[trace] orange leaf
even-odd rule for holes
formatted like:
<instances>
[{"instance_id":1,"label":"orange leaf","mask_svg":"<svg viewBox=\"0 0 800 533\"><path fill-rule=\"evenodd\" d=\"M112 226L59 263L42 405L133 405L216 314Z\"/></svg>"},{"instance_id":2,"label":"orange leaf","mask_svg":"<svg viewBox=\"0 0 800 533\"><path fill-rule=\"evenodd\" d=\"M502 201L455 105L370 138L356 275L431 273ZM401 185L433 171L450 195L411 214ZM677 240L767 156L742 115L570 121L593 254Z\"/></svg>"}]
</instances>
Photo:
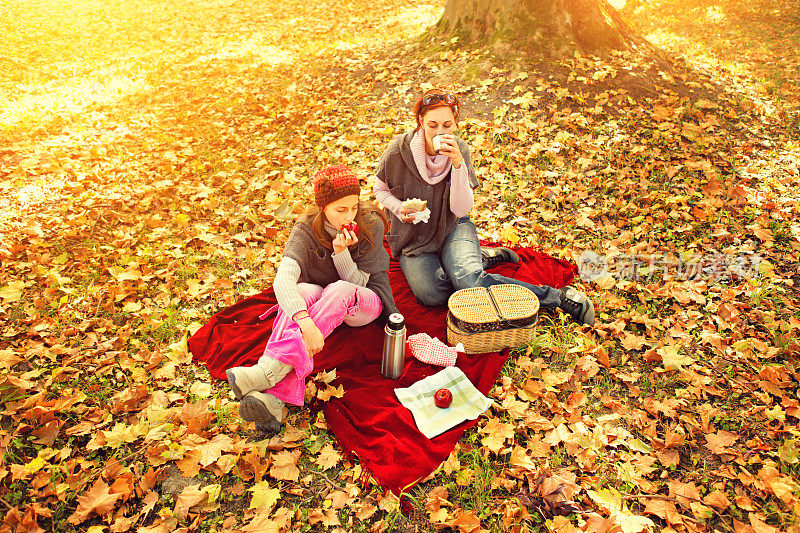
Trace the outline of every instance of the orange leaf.
<instances>
[{"instance_id":1,"label":"orange leaf","mask_svg":"<svg viewBox=\"0 0 800 533\"><path fill-rule=\"evenodd\" d=\"M724 430L720 430L715 434L706 434L705 437L707 442L705 446L711 451L716 454L730 453L732 452L726 448L735 443L738 438L736 434Z\"/></svg>"},{"instance_id":2,"label":"orange leaf","mask_svg":"<svg viewBox=\"0 0 800 533\"><path fill-rule=\"evenodd\" d=\"M276 479L281 480L298 481L300 472L297 466L301 453L300 449L292 451L281 451L275 455L275 460L270 470L270 475Z\"/></svg>"},{"instance_id":3,"label":"orange leaf","mask_svg":"<svg viewBox=\"0 0 800 533\"><path fill-rule=\"evenodd\" d=\"M627 350L632 350L630 351L638 350L645 345L645 337L637 336L632 334L626 333L623 337L621 342L623 347Z\"/></svg>"},{"instance_id":4,"label":"orange leaf","mask_svg":"<svg viewBox=\"0 0 800 533\"><path fill-rule=\"evenodd\" d=\"M706 496L703 500L703 502L712 507L719 509L725 509L731 505L730 501L724 492L717 490Z\"/></svg>"},{"instance_id":5,"label":"orange leaf","mask_svg":"<svg viewBox=\"0 0 800 533\"><path fill-rule=\"evenodd\" d=\"M341 455L336 451L330 443L327 443L320 451L315 461L321 467L323 471L333 467L337 465L341 459Z\"/></svg>"},{"instance_id":6,"label":"orange leaf","mask_svg":"<svg viewBox=\"0 0 800 533\"><path fill-rule=\"evenodd\" d=\"M345 392L342 384L337 387L328 386L325 390L318 391L317 397L323 402L328 401L331 397L335 397L339 398L344 397Z\"/></svg>"},{"instance_id":7,"label":"orange leaf","mask_svg":"<svg viewBox=\"0 0 800 533\"><path fill-rule=\"evenodd\" d=\"M106 514L113 510L117 502L122 496L121 494L111 494L109 486L105 484L102 480L97 480L90 490L78 497L78 506L76 510L68 519L69 523L76 525L82 522L94 513L100 515Z\"/></svg>"}]
</instances>

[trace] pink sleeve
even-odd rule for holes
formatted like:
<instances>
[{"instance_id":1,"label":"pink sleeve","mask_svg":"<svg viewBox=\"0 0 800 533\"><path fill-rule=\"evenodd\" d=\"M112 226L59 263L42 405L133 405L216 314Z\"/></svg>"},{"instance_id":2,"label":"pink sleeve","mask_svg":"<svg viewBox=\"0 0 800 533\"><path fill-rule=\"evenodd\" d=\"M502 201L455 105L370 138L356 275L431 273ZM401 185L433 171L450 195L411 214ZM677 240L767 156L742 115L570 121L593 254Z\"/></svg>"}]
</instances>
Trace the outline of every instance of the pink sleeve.
<instances>
[{"instance_id":1,"label":"pink sleeve","mask_svg":"<svg viewBox=\"0 0 800 533\"><path fill-rule=\"evenodd\" d=\"M459 218L467 215L470 211L474 203L474 195L469 180L469 173L466 162L462 162L461 167L457 169L452 167L451 174L450 205L451 211Z\"/></svg>"},{"instance_id":2,"label":"pink sleeve","mask_svg":"<svg viewBox=\"0 0 800 533\"><path fill-rule=\"evenodd\" d=\"M391 193L386 183L376 177L373 191L377 201L387 209L399 218L401 217L400 211L402 206L402 201L391 194Z\"/></svg>"}]
</instances>

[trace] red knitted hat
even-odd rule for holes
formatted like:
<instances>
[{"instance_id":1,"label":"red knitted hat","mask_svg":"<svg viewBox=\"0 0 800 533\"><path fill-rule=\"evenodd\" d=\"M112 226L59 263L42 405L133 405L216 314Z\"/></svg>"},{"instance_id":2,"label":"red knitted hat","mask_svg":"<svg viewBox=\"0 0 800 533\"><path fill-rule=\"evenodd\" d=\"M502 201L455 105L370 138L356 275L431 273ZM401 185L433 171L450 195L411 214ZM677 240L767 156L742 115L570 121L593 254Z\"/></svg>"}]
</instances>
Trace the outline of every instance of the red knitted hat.
<instances>
[{"instance_id":1,"label":"red knitted hat","mask_svg":"<svg viewBox=\"0 0 800 533\"><path fill-rule=\"evenodd\" d=\"M360 187L358 179L354 173L348 166L340 165L325 168L317 172L314 176L314 188L315 202L320 209L324 209L330 203L350 195L360 195Z\"/></svg>"}]
</instances>

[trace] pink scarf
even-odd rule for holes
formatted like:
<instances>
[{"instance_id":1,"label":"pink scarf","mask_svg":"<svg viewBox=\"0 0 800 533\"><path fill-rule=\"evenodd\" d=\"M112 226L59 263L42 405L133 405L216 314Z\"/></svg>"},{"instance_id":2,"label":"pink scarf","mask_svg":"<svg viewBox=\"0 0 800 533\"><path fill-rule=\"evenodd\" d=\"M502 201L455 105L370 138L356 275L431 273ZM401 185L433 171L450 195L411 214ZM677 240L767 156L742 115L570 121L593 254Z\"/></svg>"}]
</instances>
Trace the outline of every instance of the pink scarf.
<instances>
[{"instance_id":1,"label":"pink scarf","mask_svg":"<svg viewBox=\"0 0 800 533\"><path fill-rule=\"evenodd\" d=\"M415 132L410 144L415 163L424 181L432 185L437 184L445 178L450 171L452 164L451 159L444 155L439 154L431 156L425 151L425 142L424 133L420 130Z\"/></svg>"}]
</instances>

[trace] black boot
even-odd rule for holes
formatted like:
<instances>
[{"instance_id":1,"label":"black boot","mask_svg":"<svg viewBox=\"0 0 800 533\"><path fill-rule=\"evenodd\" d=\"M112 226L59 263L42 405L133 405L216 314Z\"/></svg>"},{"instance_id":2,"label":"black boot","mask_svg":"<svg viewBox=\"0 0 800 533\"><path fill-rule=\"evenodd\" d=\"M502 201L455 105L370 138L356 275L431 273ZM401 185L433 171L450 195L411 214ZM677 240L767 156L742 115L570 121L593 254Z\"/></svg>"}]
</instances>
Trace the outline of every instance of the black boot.
<instances>
[{"instance_id":1,"label":"black boot","mask_svg":"<svg viewBox=\"0 0 800 533\"><path fill-rule=\"evenodd\" d=\"M519 257L515 252L508 248L504 247L486 247L482 246L480 247L484 271L498 264L506 262L517 263L519 262Z\"/></svg>"}]
</instances>

